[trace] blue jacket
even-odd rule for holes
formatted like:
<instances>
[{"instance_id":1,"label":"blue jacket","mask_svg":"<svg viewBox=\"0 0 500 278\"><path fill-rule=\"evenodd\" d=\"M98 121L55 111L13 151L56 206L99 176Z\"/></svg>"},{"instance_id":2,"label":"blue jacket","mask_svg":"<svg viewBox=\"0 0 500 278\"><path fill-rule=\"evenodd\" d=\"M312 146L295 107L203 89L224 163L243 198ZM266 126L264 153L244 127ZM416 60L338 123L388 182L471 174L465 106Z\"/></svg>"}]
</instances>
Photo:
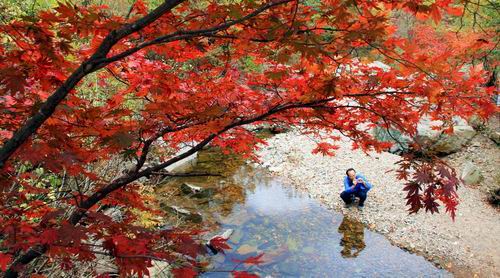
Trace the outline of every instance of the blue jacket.
<instances>
[{"instance_id":1,"label":"blue jacket","mask_svg":"<svg viewBox=\"0 0 500 278\"><path fill-rule=\"evenodd\" d=\"M361 178L365 182L365 186L361 184L363 190L366 190L367 193L372 187L372 184L368 182L366 178L360 173L358 173L357 175L356 173L355 179ZM344 186L345 190L347 190L351 189L351 186L353 186L353 182L351 181L347 175L344 177L343 183L344 181ZM367 186L366 187L366 188L363 187Z\"/></svg>"}]
</instances>

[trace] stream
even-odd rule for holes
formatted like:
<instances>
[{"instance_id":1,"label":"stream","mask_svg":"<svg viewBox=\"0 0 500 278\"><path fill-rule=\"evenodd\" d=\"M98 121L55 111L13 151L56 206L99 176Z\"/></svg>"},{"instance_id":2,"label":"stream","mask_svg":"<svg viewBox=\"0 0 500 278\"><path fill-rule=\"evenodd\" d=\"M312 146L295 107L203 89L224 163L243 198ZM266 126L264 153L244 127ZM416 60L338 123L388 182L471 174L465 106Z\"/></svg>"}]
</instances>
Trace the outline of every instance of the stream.
<instances>
[{"instance_id":1,"label":"stream","mask_svg":"<svg viewBox=\"0 0 500 278\"><path fill-rule=\"evenodd\" d=\"M298 191L278 178L272 176L264 170L250 166L239 157L222 154L216 150L205 150L199 154L196 164L192 169L202 172L217 172L223 175L219 177L193 177L170 180L156 192L165 206L174 206L200 213L203 220L200 224L184 221L177 216L172 216L171 224L195 226L209 231L207 238L222 233L228 229L234 230L228 242L232 249L212 256L208 260L209 265L201 277L230 277L228 270L244 270L262 277L431 277L451 277L450 273L433 265L422 257L408 252L393 245L383 236L369 230L360 222L328 209L304 193ZM212 195L201 198L186 195L179 189L183 183L213 189ZM262 265L245 265L236 261L262 254Z\"/></svg>"}]
</instances>

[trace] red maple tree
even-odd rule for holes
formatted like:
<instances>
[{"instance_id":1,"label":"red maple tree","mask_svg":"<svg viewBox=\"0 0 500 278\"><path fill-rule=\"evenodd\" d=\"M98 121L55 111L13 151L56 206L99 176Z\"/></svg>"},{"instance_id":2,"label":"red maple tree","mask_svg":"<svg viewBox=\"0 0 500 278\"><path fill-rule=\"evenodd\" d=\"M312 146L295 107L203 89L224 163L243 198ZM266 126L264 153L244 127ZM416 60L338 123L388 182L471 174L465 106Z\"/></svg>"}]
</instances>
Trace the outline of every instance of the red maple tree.
<instances>
[{"instance_id":1,"label":"red maple tree","mask_svg":"<svg viewBox=\"0 0 500 278\"><path fill-rule=\"evenodd\" d=\"M442 17L461 16L463 8L450 0L422 1L300 1L284 0L227 2L167 0L155 8L138 0L125 16L114 15L104 6L83 6L61 3L54 9L39 12L36 16L10 20L0 25L0 106L3 116L0 120L0 165L1 169L0 198L0 268L7 277L15 277L37 258L43 256L69 270L76 261L93 261L99 252L114 257L122 275L146 275L153 259L173 263L182 258L185 263L172 273L182 276L195 275L201 265L194 259L202 250L194 238L200 233L172 230L158 231L136 225L133 210L149 210L138 190L138 179L172 175L164 169L209 145L249 156L261 140L247 127L267 123L301 127L304 132L337 131L352 139L354 148L383 151L389 143L376 141L369 130L376 126L395 129L410 136L415 135L417 122L425 115L443 122L452 131L452 117L477 115L486 118L497 110L490 101L494 87L485 87L489 75L478 62L495 47L487 32L467 36L438 27ZM408 204L413 213L423 208L435 213L440 200L454 217L457 202L456 189L458 181L452 169L430 155L417 152L402 160L399 177L407 180ZM395 11L409 12L421 19L431 18L436 23L415 26L412 38L398 36L390 14ZM119 158L129 166L117 176L102 170L101 165ZM105 206L120 206L125 208L123 221L114 221L102 211ZM319 143L315 152L333 154L336 146L326 141ZM99 251L90 242L101 242ZM376 60L385 63L387 67L371 63ZM235 272L235 276L245 277L245 272ZM338 139L327 135L324 139Z\"/></svg>"}]
</instances>

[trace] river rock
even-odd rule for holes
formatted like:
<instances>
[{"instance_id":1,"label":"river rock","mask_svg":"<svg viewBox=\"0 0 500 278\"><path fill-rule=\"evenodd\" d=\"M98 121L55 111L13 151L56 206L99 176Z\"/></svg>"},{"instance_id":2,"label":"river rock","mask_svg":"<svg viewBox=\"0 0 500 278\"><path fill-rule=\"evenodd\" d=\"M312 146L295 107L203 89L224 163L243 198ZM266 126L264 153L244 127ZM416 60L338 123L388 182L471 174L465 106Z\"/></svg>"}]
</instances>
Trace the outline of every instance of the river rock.
<instances>
[{"instance_id":1,"label":"river rock","mask_svg":"<svg viewBox=\"0 0 500 278\"><path fill-rule=\"evenodd\" d=\"M112 207L104 210L103 213L104 214L110 217L115 222L119 222L123 221L123 215L120 209L116 207Z\"/></svg>"},{"instance_id":2,"label":"river rock","mask_svg":"<svg viewBox=\"0 0 500 278\"><path fill-rule=\"evenodd\" d=\"M497 144L500 145L500 131L492 131L492 132L488 134L488 137L492 140Z\"/></svg>"},{"instance_id":3,"label":"river rock","mask_svg":"<svg viewBox=\"0 0 500 278\"><path fill-rule=\"evenodd\" d=\"M188 221L192 221L193 222L198 223L202 222L202 216L200 213L194 212L190 212L189 210L175 206L171 206L163 204L161 204L162 208L163 208L180 217Z\"/></svg>"},{"instance_id":4,"label":"river rock","mask_svg":"<svg viewBox=\"0 0 500 278\"><path fill-rule=\"evenodd\" d=\"M152 262L153 266L148 268L149 273L149 277L171 277L170 266L168 262L162 261L153 260Z\"/></svg>"},{"instance_id":5,"label":"river rock","mask_svg":"<svg viewBox=\"0 0 500 278\"><path fill-rule=\"evenodd\" d=\"M389 150L390 153L399 154L408 150L410 145L412 141L411 137L402 134L398 131L393 129L388 130L382 127L375 127L371 132L374 137L379 141L384 142L392 142L393 144Z\"/></svg>"},{"instance_id":6,"label":"river rock","mask_svg":"<svg viewBox=\"0 0 500 278\"><path fill-rule=\"evenodd\" d=\"M464 183L469 185L476 184L480 183L483 179L484 178L481 172L478 167L468 160L463 166L462 169L461 179L462 179Z\"/></svg>"},{"instance_id":7,"label":"river rock","mask_svg":"<svg viewBox=\"0 0 500 278\"><path fill-rule=\"evenodd\" d=\"M214 194L214 190L211 188L205 188L191 184L187 183L183 183L180 188L181 188L181 190L184 194L189 195L196 198L206 198L211 196Z\"/></svg>"},{"instance_id":8,"label":"river rock","mask_svg":"<svg viewBox=\"0 0 500 278\"><path fill-rule=\"evenodd\" d=\"M394 143L389 152L397 154L404 152L408 149L412 142L417 142L429 150L442 154L449 154L457 151L472 139L476 132L465 120L457 117L453 119L454 123L454 129L453 134L446 134L440 129L435 129L436 127L440 127L443 125L443 121L432 120L427 116L422 117L417 126L417 135L413 138L403 134L396 130L391 129L389 130L379 127L374 128L371 132L379 141L390 142Z\"/></svg>"},{"instance_id":9,"label":"river rock","mask_svg":"<svg viewBox=\"0 0 500 278\"><path fill-rule=\"evenodd\" d=\"M231 241L232 242L236 244L240 244L239 243L243 236L243 231L241 229L237 229L239 230L236 230L233 234L230 239Z\"/></svg>"},{"instance_id":10,"label":"river rock","mask_svg":"<svg viewBox=\"0 0 500 278\"><path fill-rule=\"evenodd\" d=\"M97 275L104 276L111 276L120 272L118 267L110 256L105 255L107 251L102 247L104 239L94 239L92 236L87 243L88 243L92 251L95 252L95 262L94 260L95 265L94 270Z\"/></svg>"},{"instance_id":11,"label":"river rock","mask_svg":"<svg viewBox=\"0 0 500 278\"><path fill-rule=\"evenodd\" d=\"M227 241L231 236L233 233L233 229L227 229L224 233L220 235L216 235L209 239L207 243L207 245L210 245L212 240L218 238L220 238Z\"/></svg>"},{"instance_id":12,"label":"river rock","mask_svg":"<svg viewBox=\"0 0 500 278\"><path fill-rule=\"evenodd\" d=\"M291 129L290 128L286 126L279 124L274 124L270 126L269 131L273 134L277 134L287 132Z\"/></svg>"},{"instance_id":13,"label":"river rock","mask_svg":"<svg viewBox=\"0 0 500 278\"><path fill-rule=\"evenodd\" d=\"M214 241L222 239L223 241L227 241L230 237L232 235L233 231L232 229L227 229L224 233L220 235L216 235L210 238L205 244L206 246L214 255L219 253L221 251L215 244L214 246Z\"/></svg>"},{"instance_id":14,"label":"river rock","mask_svg":"<svg viewBox=\"0 0 500 278\"><path fill-rule=\"evenodd\" d=\"M244 255L250 253L256 252L258 247L247 244L245 244L241 246L237 249L238 254Z\"/></svg>"},{"instance_id":15,"label":"river rock","mask_svg":"<svg viewBox=\"0 0 500 278\"><path fill-rule=\"evenodd\" d=\"M238 211L237 211L230 214L229 216L221 218L219 221L220 223L228 225L235 225L239 226L252 219L256 216L252 214L248 211L243 209Z\"/></svg>"},{"instance_id":16,"label":"river rock","mask_svg":"<svg viewBox=\"0 0 500 278\"><path fill-rule=\"evenodd\" d=\"M486 121L477 116L472 116L469 120L469 124L496 143L496 144L500 144L500 113L494 114L491 118Z\"/></svg>"},{"instance_id":17,"label":"river rock","mask_svg":"<svg viewBox=\"0 0 500 278\"><path fill-rule=\"evenodd\" d=\"M111 277L111 275L119 273L119 270L117 265L107 256L99 254L96 254L96 265L94 269L94 270L98 276L102 275L106 277Z\"/></svg>"},{"instance_id":18,"label":"river rock","mask_svg":"<svg viewBox=\"0 0 500 278\"><path fill-rule=\"evenodd\" d=\"M314 248L312 246L308 246L304 248L303 249L302 251L307 254L311 254L315 252Z\"/></svg>"}]
</instances>

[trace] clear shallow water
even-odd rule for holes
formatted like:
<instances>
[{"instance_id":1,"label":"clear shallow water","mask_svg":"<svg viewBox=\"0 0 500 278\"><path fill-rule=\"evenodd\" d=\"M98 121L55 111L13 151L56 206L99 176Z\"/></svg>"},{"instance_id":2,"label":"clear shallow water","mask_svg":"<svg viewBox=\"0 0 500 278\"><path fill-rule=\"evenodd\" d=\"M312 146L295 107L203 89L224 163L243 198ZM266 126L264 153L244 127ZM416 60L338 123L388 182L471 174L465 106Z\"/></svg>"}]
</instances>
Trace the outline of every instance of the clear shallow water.
<instances>
[{"instance_id":1,"label":"clear shallow water","mask_svg":"<svg viewBox=\"0 0 500 278\"><path fill-rule=\"evenodd\" d=\"M270 275L274 277L419 277L449 277L446 271L437 268L423 258L409 253L393 245L381 235L367 230L361 223L333 212L320 205L318 202L282 183L277 179L268 178L264 179L243 177L244 172L235 177L245 186L253 183L252 189L247 190L245 203L234 208L234 212L223 219L222 231L228 228L234 229L233 239L228 241L233 249L224 256L224 261L220 258L214 260L220 260L217 269L224 270L233 269L237 264L231 259L242 259L262 253L268 254L263 256L264 264L259 266L239 266L239 270L245 269L263 276ZM214 273L204 273L204 277L227 277L226 273Z\"/></svg>"},{"instance_id":2,"label":"clear shallow water","mask_svg":"<svg viewBox=\"0 0 500 278\"><path fill-rule=\"evenodd\" d=\"M422 257L410 253L392 245L386 238L381 235L366 229L363 224L326 208L303 193L297 191L277 178L270 177L267 173L226 159L216 160L210 155L198 163L197 170L222 169L226 177L195 178L189 181L199 185L216 186L219 191L208 202L198 200L194 202L182 197L175 204L202 212L204 221L202 226L211 231L207 236L223 233L227 229L235 230L227 243L233 248L221 254L210 257L210 266L201 277L230 277L228 270L243 270L266 277L452 277L449 273L436 267ZM261 265L246 265L233 261L263 254Z\"/></svg>"}]
</instances>

